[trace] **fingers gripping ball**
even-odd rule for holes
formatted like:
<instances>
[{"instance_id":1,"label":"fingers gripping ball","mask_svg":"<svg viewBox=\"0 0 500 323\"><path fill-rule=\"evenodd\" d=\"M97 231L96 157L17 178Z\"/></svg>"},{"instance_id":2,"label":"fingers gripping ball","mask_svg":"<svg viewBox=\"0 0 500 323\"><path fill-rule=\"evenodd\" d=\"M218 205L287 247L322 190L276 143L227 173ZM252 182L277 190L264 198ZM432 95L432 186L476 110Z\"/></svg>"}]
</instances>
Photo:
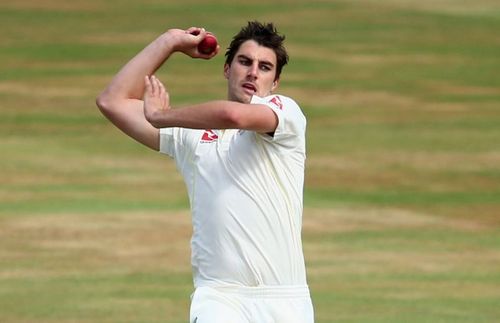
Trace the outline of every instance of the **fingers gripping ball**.
<instances>
[{"instance_id":1,"label":"fingers gripping ball","mask_svg":"<svg viewBox=\"0 0 500 323\"><path fill-rule=\"evenodd\" d=\"M198 50L200 53L208 55L215 51L218 43L216 37L212 34L208 33L205 37L198 45Z\"/></svg>"},{"instance_id":2,"label":"fingers gripping ball","mask_svg":"<svg viewBox=\"0 0 500 323\"><path fill-rule=\"evenodd\" d=\"M197 47L198 51L202 54L209 55L213 53L217 48L218 43L217 39L213 33L207 32L204 39L199 43ZM199 31L196 30L192 32L190 33L194 35L199 35Z\"/></svg>"}]
</instances>

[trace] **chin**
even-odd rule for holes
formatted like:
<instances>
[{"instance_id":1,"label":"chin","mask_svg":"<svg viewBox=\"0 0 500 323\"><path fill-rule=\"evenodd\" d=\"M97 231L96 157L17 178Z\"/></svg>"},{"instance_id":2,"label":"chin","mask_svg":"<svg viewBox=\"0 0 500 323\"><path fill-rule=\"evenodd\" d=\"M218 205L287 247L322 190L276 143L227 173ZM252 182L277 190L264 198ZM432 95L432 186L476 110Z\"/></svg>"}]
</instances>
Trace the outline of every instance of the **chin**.
<instances>
[{"instance_id":1,"label":"chin","mask_svg":"<svg viewBox=\"0 0 500 323\"><path fill-rule=\"evenodd\" d=\"M238 102L247 104L250 103L253 95L245 94L242 95L237 98L237 100Z\"/></svg>"}]
</instances>

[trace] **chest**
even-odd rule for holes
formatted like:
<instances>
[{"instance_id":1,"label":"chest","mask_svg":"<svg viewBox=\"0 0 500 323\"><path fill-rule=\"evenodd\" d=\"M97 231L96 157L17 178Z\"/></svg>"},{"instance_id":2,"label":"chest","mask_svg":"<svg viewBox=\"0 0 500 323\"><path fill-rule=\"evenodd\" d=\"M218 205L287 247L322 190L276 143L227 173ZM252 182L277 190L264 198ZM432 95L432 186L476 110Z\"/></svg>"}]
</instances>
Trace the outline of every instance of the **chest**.
<instances>
[{"instance_id":1,"label":"chest","mask_svg":"<svg viewBox=\"0 0 500 323\"><path fill-rule=\"evenodd\" d=\"M234 167L251 167L262 162L265 157L265 153L261 142L261 138L255 132L235 129L229 129L225 130L205 130L201 136L194 152L194 163L198 169L210 169Z\"/></svg>"}]
</instances>

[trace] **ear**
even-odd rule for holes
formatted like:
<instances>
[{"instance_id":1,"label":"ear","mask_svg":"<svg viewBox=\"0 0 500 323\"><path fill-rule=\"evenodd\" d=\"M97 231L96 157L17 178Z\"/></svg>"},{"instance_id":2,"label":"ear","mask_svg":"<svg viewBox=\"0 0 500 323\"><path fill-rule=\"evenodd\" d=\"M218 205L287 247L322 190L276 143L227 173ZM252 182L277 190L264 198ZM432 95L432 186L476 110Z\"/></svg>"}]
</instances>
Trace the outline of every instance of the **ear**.
<instances>
[{"instance_id":1,"label":"ear","mask_svg":"<svg viewBox=\"0 0 500 323\"><path fill-rule=\"evenodd\" d=\"M229 73L230 65L226 63L225 65L224 63L224 76L227 80L229 77Z\"/></svg>"},{"instance_id":2,"label":"ear","mask_svg":"<svg viewBox=\"0 0 500 323\"><path fill-rule=\"evenodd\" d=\"M274 81L273 82L272 86L271 91L273 91L277 88L278 88L280 80L279 78Z\"/></svg>"}]
</instances>

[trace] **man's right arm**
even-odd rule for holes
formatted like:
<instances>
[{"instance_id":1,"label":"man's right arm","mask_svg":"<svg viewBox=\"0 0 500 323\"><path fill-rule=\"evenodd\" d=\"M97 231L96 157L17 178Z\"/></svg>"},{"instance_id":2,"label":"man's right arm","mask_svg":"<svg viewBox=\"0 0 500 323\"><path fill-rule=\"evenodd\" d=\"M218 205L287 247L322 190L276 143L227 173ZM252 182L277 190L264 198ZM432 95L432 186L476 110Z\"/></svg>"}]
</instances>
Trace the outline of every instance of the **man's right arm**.
<instances>
[{"instance_id":1,"label":"man's right arm","mask_svg":"<svg viewBox=\"0 0 500 323\"><path fill-rule=\"evenodd\" d=\"M100 110L115 126L134 139L152 149L159 151L159 130L151 125L145 118L143 109L144 77L155 73L174 52L179 51L194 58L200 58L209 59L216 55L217 51L210 55L200 54L197 50L197 44L205 37L205 31L199 28L191 28L187 30L172 29L161 35L127 63L115 76L111 82L97 98L96 103ZM193 31L198 31L197 35L193 35Z\"/></svg>"}]
</instances>

